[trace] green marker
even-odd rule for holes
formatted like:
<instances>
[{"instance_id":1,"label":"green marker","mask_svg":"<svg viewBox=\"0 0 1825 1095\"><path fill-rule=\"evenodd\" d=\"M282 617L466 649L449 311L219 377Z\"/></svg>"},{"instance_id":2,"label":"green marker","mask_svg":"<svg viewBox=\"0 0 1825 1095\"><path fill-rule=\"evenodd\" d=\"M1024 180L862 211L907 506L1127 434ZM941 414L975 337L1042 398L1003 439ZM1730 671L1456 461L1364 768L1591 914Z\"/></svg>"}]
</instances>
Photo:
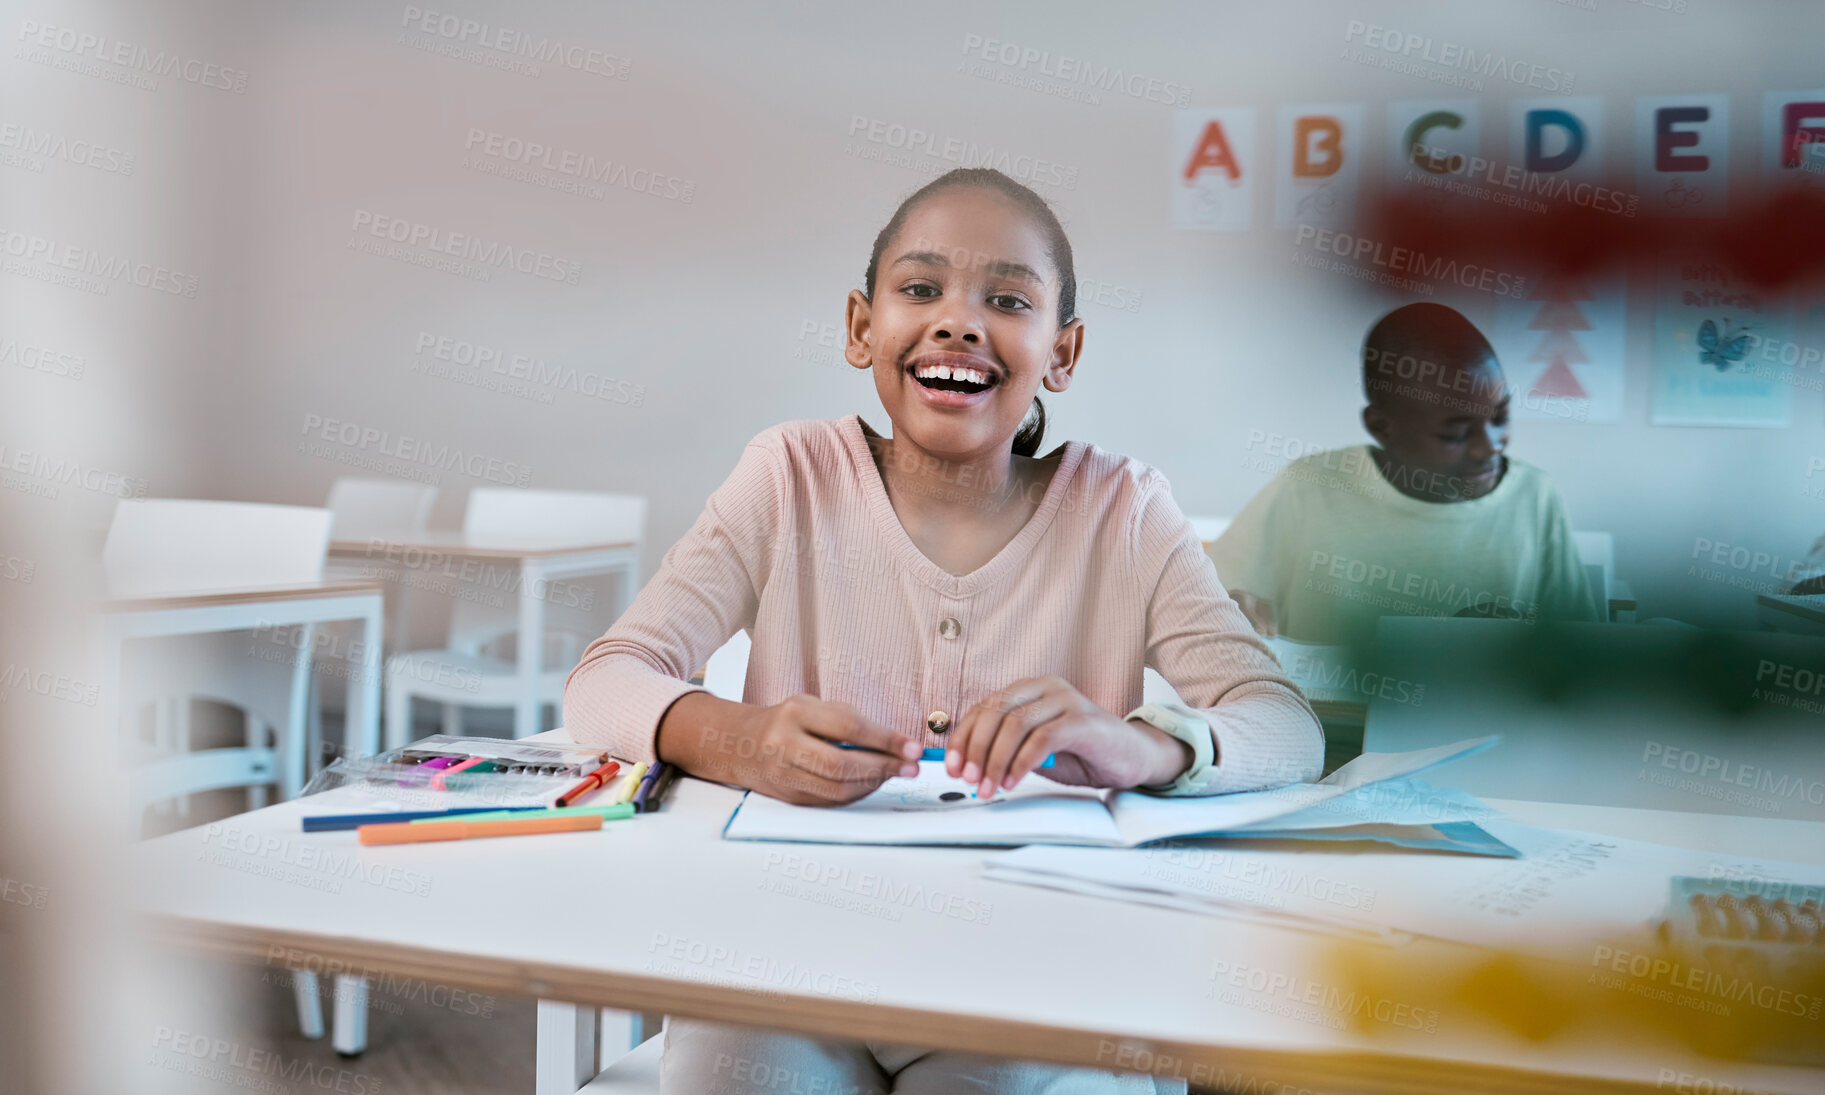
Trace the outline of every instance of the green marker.
<instances>
[{"instance_id":1,"label":"green marker","mask_svg":"<svg viewBox=\"0 0 1825 1095\"><path fill-rule=\"evenodd\" d=\"M463 815L458 819L466 822L514 819L600 815L606 821L628 818L633 816L635 812L632 803L611 805L556 808L540 810L507 810ZM421 820L453 820L448 817L420 819Z\"/></svg>"}]
</instances>

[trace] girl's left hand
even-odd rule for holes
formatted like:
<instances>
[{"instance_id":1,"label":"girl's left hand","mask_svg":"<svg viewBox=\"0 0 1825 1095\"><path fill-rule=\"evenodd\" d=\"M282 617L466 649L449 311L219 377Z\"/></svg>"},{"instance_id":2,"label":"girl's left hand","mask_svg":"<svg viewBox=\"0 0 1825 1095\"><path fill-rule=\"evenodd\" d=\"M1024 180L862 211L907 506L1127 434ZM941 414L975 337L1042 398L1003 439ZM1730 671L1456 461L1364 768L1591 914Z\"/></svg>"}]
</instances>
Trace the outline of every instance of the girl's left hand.
<instances>
[{"instance_id":1,"label":"girl's left hand","mask_svg":"<svg viewBox=\"0 0 1825 1095\"><path fill-rule=\"evenodd\" d=\"M989 798L999 789L1009 789L1034 770L1055 781L1067 784L1122 788L1169 783L1185 770L1192 758L1190 747L1146 723L1125 721L1092 702L1061 676L1050 675L1021 680L978 702L966 712L946 742L946 771L950 776L979 784L979 797ZM1038 769L1048 753L1056 756L1054 768Z\"/></svg>"}]
</instances>

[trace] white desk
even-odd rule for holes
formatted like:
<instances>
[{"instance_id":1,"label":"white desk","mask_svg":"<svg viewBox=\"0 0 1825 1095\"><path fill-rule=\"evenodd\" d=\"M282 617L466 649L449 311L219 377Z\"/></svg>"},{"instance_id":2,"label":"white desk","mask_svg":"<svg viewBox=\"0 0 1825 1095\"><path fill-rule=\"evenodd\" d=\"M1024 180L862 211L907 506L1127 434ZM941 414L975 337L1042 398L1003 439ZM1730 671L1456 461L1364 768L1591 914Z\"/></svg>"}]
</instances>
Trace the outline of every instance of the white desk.
<instances>
[{"instance_id":1,"label":"white desk","mask_svg":"<svg viewBox=\"0 0 1825 1095\"><path fill-rule=\"evenodd\" d=\"M621 574L620 598L611 615L618 617L631 601L639 585L639 547L636 542L600 543L530 539L508 540L475 537L459 532L430 532L421 530L332 541L329 548L330 562L343 570L354 565L362 578L399 578L413 570L440 571L453 559L514 567L518 609L517 697L514 723L516 737L526 737L539 731L538 684L542 666L546 586L552 579ZM393 628L396 643L408 641L404 608L406 589L400 589Z\"/></svg>"},{"instance_id":2,"label":"white desk","mask_svg":"<svg viewBox=\"0 0 1825 1095\"><path fill-rule=\"evenodd\" d=\"M859 1038L874 1038L1107 1067L1142 1054L1174 1058L1173 1073L1333 1092L1654 1092L1668 1068L1764 1091L1797 1095L1825 1089L1821 1072L1709 1060L1670 1042L1623 1041L1607 1030L1581 1030L1538 1045L1476 1016L1445 1015L1436 1034L1392 1029L1374 1039L1208 998L1214 961L1239 962L1324 981L1323 944L1315 935L980 879L981 850L725 843L718 832L740 793L711 783L682 780L662 813L607 824L601 832L412 846L360 848L353 833L302 835L302 804L288 803L145 843L121 887L166 942L261 963L282 947L396 974L499 992ZM1825 824L1597 807L1501 803L1524 819L1722 851L1755 852L1825 863ZM809 881L839 870L879 875L883 891L925 894L858 905L842 885ZM334 894L309 881L316 876L347 878ZM1412 954L1458 945L1420 940Z\"/></svg>"},{"instance_id":3,"label":"white desk","mask_svg":"<svg viewBox=\"0 0 1825 1095\"><path fill-rule=\"evenodd\" d=\"M103 725L113 730L120 727L119 693L122 653L127 640L357 619L362 625L362 654L348 676L348 713L345 732L346 745L358 756L378 750L379 728L383 587L371 582L321 582L298 585L189 593L109 601L101 605L102 679L111 685L104 690ZM312 661L312 643L305 642L294 665L293 726L304 726L303 707ZM290 744L297 760L304 758L302 735L292 735L298 739Z\"/></svg>"}]
</instances>

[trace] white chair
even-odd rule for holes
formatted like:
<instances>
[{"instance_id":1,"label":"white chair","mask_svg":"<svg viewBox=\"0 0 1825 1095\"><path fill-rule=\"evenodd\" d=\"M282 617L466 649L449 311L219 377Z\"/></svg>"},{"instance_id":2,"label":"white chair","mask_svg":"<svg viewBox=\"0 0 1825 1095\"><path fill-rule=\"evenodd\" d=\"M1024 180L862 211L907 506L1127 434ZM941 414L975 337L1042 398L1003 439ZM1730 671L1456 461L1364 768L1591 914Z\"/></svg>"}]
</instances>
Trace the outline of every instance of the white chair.
<instances>
[{"instance_id":1,"label":"white chair","mask_svg":"<svg viewBox=\"0 0 1825 1095\"><path fill-rule=\"evenodd\" d=\"M1219 539L1233 521L1233 517L1221 516L1190 516L1188 517L1202 544L1207 547Z\"/></svg>"},{"instance_id":2,"label":"white chair","mask_svg":"<svg viewBox=\"0 0 1825 1095\"><path fill-rule=\"evenodd\" d=\"M425 529L437 495L436 486L398 480L343 477L333 483L326 505L333 515L333 535L343 539Z\"/></svg>"},{"instance_id":3,"label":"white chair","mask_svg":"<svg viewBox=\"0 0 1825 1095\"><path fill-rule=\"evenodd\" d=\"M321 580L331 521L328 510L305 507L184 499L144 499L121 503L116 508L103 551L103 565L109 595L120 599L238 588L315 582Z\"/></svg>"},{"instance_id":4,"label":"white chair","mask_svg":"<svg viewBox=\"0 0 1825 1095\"><path fill-rule=\"evenodd\" d=\"M411 701L416 698L443 704L443 732L462 734L464 708L513 708L518 690L516 659L519 590L492 582L475 587L476 596L458 597L453 604L446 648L400 654L388 659L386 673L385 737L390 749L412 740ZM471 491L463 532L469 541L638 543L643 537L647 506L645 497L595 492L487 488ZM538 686L541 708L560 709L564 681L580 657L584 646L605 629L592 612L552 600L545 605L546 622Z\"/></svg>"},{"instance_id":5,"label":"white chair","mask_svg":"<svg viewBox=\"0 0 1825 1095\"><path fill-rule=\"evenodd\" d=\"M247 786L250 809L265 805L265 786L276 782L285 798L297 793L303 782L305 703L309 661L292 655L311 646L312 628L305 626L302 641L294 645L269 639L274 657L260 657L242 632L165 637L133 643L122 667L121 710L137 718L148 703L159 708L153 752L161 755L136 776L132 806L177 798L186 813L188 795L231 786ZM104 572L110 597L134 598L308 583L321 580L331 521L326 509L199 500L147 499L118 504L103 551ZM213 699L241 709L245 719L245 748L190 753L189 698Z\"/></svg>"},{"instance_id":6,"label":"white chair","mask_svg":"<svg viewBox=\"0 0 1825 1095\"><path fill-rule=\"evenodd\" d=\"M665 1036L661 1033L647 1039L605 1069L579 1091L577 1095L658 1095L660 1089L661 1067Z\"/></svg>"},{"instance_id":7,"label":"white chair","mask_svg":"<svg viewBox=\"0 0 1825 1095\"><path fill-rule=\"evenodd\" d=\"M334 481L326 504L332 515L332 538L345 540L419 533L426 528L438 491L435 486L390 479L343 477ZM313 676L308 713L307 760L313 775L322 756L322 717L325 711L341 711L339 690L331 686L325 695L325 685L334 683L337 670L348 671L347 663L336 664L321 659ZM409 587L403 583L388 590L389 608L386 631L387 655L394 652L390 644L407 641ZM373 565L361 559L330 559L325 567L326 578L373 579ZM324 626L334 634L354 633L343 624L333 623Z\"/></svg>"},{"instance_id":8,"label":"white chair","mask_svg":"<svg viewBox=\"0 0 1825 1095\"><path fill-rule=\"evenodd\" d=\"M1611 533L1598 531L1573 531L1575 544L1588 578L1597 620L1607 622L1611 620L1610 597L1614 579L1614 541Z\"/></svg>"},{"instance_id":9,"label":"white chair","mask_svg":"<svg viewBox=\"0 0 1825 1095\"><path fill-rule=\"evenodd\" d=\"M267 785L276 784L286 799L300 791L304 769L304 728L313 626L302 625L298 643L271 643L278 658L251 656L245 632L163 637L131 643L121 661L120 707L138 725L148 706L154 716L151 742L135 733L123 751L140 754L130 779L128 805L137 827L148 805L176 800L187 814L188 795L237 786L247 787L249 809L265 805ZM117 504L103 551L104 574L110 597L131 598L310 583L321 580L332 520L326 509L202 500L146 499ZM190 751L189 703L194 697L215 700L242 710L245 742L241 747ZM315 974L296 970L293 984L302 1033L309 1039L323 1036L323 1018ZM359 1014L365 1018L365 984L346 986L337 987L355 997ZM337 1048L349 1046L339 994Z\"/></svg>"},{"instance_id":10,"label":"white chair","mask_svg":"<svg viewBox=\"0 0 1825 1095\"><path fill-rule=\"evenodd\" d=\"M744 700L746 671L751 649L751 639L746 630L737 632L711 656L703 672L703 686L718 698L739 702Z\"/></svg>"},{"instance_id":11,"label":"white chair","mask_svg":"<svg viewBox=\"0 0 1825 1095\"><path fill-rule=\"evenodd\" d=\"M1145 667L1143 671L1143 703L1183 703L1183 699L1161 674L1151 667Z\"/></svg>"}]
</instances>

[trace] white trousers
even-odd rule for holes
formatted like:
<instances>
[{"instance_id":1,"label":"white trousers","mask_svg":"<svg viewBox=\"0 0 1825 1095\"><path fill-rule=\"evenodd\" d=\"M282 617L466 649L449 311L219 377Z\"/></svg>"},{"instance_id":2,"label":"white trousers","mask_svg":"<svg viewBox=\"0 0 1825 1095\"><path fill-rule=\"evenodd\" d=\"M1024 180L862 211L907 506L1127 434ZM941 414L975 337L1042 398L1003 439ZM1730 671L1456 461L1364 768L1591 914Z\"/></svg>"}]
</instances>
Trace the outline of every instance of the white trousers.
<instances>
[{"instance_id":1,"label":"white trousers","mask_svg":"<svg viewBox=\"0 0 1825 1095\"><path fill-rule=\"evenodd\" d=\"M662 1095L980 1095L1182 1095L1188 1090L1185 1081L1132 1073L1049 1064L880 1042L820 1038L670 1016L666 1025L661 1086Z\"/></svg>"}]
</instances>

